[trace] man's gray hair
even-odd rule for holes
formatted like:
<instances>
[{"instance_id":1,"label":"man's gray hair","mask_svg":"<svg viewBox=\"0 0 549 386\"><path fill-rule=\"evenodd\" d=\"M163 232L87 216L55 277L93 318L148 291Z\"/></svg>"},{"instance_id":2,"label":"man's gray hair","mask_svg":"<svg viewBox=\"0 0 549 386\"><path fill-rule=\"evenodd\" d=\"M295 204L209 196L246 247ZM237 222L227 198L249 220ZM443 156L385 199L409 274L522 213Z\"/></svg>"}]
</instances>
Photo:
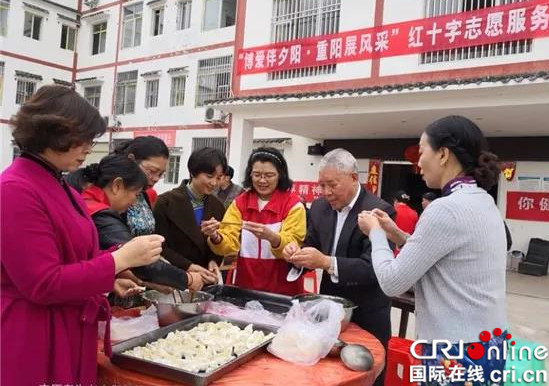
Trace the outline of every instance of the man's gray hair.
<instances>
[{"instance_id":1,"label":"man's gray hair","mask_svg":"<svg viewBox=\"0 0 549 386\"><path fill-rule=\"evenodd\" d=\"M356 158L348 151L341 148L337 148L327 153L321 160L319 166L319 171L328 167L334 168L337 170L349 173L358 173L358 166Z\"/></svg>"}]
</instances>

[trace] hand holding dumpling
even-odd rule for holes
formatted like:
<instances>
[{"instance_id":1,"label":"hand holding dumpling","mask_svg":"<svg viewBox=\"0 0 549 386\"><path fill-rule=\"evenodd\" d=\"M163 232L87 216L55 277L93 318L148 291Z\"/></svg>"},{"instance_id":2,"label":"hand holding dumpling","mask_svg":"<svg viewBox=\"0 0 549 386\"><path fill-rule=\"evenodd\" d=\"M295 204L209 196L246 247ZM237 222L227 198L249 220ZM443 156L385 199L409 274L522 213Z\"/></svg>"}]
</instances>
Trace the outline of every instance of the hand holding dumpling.
<instances>
[{"instance_id":1,"label":"hand holding dumpling","mask_svg":"<svg viewBox=\"0 0 549 386\"><path fill-rule=\"evenodd\" d=\"M370 231L375 228L381 228L380 222L376 216L370 211L362 211L358 216L358 225L360 229L365 235L369 235Z\"/></svg>"}]
</instances>

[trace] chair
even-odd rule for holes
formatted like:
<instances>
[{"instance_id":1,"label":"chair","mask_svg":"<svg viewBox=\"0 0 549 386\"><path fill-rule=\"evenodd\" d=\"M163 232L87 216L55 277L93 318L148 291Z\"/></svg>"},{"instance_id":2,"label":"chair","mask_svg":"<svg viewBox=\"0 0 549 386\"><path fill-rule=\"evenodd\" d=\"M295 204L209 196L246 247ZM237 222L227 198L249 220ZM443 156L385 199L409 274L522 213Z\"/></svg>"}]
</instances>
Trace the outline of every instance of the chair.
<instances>
[{"instance_id":1,"label":"chair","mask_svg":"<svg viewBox=\"0 0 549 386\"><path fill-rule=\"evenodd\" d=\"M522 262L519 263L518 270L520 273L538 276L543 276L548 274L549 262L549 241L538 238L532 238L530 241L527 253Z\"/></svg>"}]
</instances>

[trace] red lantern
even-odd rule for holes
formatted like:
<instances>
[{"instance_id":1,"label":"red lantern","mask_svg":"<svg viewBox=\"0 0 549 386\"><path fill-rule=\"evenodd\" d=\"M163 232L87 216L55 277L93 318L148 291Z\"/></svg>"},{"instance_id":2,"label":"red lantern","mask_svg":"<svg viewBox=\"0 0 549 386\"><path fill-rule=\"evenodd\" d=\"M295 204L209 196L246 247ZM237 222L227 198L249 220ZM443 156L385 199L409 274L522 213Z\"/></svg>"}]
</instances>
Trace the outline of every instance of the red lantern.
<instances>
[{"instance_id":1,"label":"red lantern","mask_svg":"<svg viewBox=\"0 0 549 386\"><path fill-rule=\"evenodd\" d=\"M404 155L405 159L413 164L413 169L414 173L418 174L420 171L420 169L418 165L419 157L419 145L415 144L417 145L411 145L406 148L404 152Z\"/></svg>"},{"instance_id":2,"label":"red lantern","mask_svg":"<svg viewBox=\"0 0 549 386\"><path fill-rule=\"evenodd\" d=\"M411 145L406 148L404 152L404 156L406 160L414 164L417 164L419 160L419 145L415 144L417 145Z\"/></svg>"}]
</instances>

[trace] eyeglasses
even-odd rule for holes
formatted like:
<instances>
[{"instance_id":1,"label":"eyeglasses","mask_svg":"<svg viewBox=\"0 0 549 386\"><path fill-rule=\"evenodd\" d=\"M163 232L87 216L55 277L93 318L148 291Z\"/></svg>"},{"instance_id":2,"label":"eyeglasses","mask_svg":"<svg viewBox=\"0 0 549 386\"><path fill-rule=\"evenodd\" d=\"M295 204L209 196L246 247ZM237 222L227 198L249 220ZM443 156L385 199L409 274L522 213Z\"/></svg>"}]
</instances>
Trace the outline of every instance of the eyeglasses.
<instances>
[{"instance_id":1,"label":"eyeglasses","mask_svg":"<svg viewBox=\"0 0 549 386\"><path fill-rule=\"evenodd\" d=\"M159 178L159 179L163 177L165 173L165 171L159 169L153 166L148 165L144 163L141 163L140 166L143 171L150 177L155 177Z\"/></svg>"},{"instance_id":2,"label":"eyeglasses","mask_svg":"<svg viewBox=\"0 0 549 386\"><path fill-rule=\"evenodd\" d=\"M252 179L257 180L265 179L266 180L272 180L277 178L279 174L275 173L268 173L252 172L251 175Z\"/></svg>"}]
</instances>

